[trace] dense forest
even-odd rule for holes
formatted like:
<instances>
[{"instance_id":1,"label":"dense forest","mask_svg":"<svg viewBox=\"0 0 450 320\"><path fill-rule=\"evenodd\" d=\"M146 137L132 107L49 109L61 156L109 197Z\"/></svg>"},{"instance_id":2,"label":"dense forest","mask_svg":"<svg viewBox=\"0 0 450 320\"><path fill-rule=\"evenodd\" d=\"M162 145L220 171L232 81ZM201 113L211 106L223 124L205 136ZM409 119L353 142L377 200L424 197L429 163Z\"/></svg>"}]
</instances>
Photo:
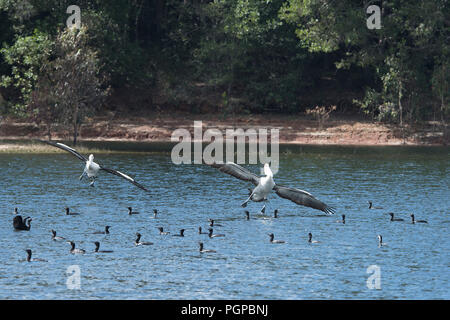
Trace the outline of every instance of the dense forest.
<instances>
[{"instance_id":1,"label":"dense forest","mask_svg":"<svg viewBox=\"0 0 450 320\"><path fill-rule=\"evenodd\" d=\"M122 106L132 112L137 110L179 108L189 112L254 113L264 112L303 113L317 106L343 113L365 115L368 119L403 124L433 120L443 122L448 121L450 93L449 15L448 0L411 1L407 0L378 1L334 0L119 0L112 1L92 0L65 1L60 0L0 0L0 114L21 117L44 123L64 122L73 125L75 132L85 116L116 107L111 101L122 96L142 97L141 103ZM80 28L68 28L67 24L73 11L67 9L74 4L80 8ZM376 19L376 10L370 11L369 6L380 8L378 29L369 27Z\"/></svg>"}]
</instances>

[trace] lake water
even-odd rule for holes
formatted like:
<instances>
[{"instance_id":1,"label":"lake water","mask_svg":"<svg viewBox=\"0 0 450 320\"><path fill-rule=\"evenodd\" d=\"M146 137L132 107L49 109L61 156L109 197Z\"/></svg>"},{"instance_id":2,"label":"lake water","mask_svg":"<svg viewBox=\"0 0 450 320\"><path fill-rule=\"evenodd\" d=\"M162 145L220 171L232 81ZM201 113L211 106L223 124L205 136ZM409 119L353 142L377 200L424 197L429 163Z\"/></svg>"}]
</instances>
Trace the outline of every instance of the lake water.
<instances>
[{"instance_id":1,"label":"lake water","mask_svg":"<svg viewBox=\"0 0 450 320\"><path fill-rule=\"evenodd\" d=\"M324 216L322 212L295 204L272 194L264 216L259 213L262 203L252 203L247 207L251 214L251 220L247 221L240 203L246 199L248 184L204 165L174 165L164 145L130 145L139 152L122 152L131 146L117 143L107 147L121 152L95 154L99 163L132 175L152 191L149 195L122 179L105 173L100 176L95 187L89 187L87 181L78 181L84 165L70 154L0 154L0 205L2 222L0 226L0 299L450 299L450 237L449 148L389 147L281 147L280 169L275 178L276 182L306 190L338 210L335 216ZM12 225L14 207L18 207L21 215L33 217L31 231L14 231ZM51 228L88 252L84 255L71 255L69 243L51 241ZM213 230L226 236L212 239L197 233L198 226L208 229L208 217L223 225ZM67 268L76 265L80 271L80 289L69 289L66 281L74 276ZM368 289L367 280L373 273L366 270L379 270L381 289ZM182 228L186 229L184 238L159 235L158 226L175 234ZM142 233L142 241L152 241L155 245L134 247L135 232ZM33 256L49 261L27 263L24 249L33 249ZM201 254L198 250L198 241L203 241L206 249L214 249L217 253ZM102 250L115 250L111 253L93 253L94 241L100 241ZM428 220L428 224L410 224L410 212L418 219ZM286 244L270 244L268 233L275 233L275 239L285 240ZM106 224L111 226L110 235L96 235ZM387 212L394 212L404 222L391 222ZM68 206L81 215L66 216L63 209ZM384 209L368 210L368 199ZM129 205L141 214L129 216L126 211ZM382 234L386 246L378 247L377 234ZM336 223L342 213L346 215L346 225ZM307 243L309 231L319 243ZM279 219L272 218L272 213L278 207ZM152 210L159 209L159 216L154 220ZM245 166L258 174L258 166Z\"/></svg>"}]
</instances>

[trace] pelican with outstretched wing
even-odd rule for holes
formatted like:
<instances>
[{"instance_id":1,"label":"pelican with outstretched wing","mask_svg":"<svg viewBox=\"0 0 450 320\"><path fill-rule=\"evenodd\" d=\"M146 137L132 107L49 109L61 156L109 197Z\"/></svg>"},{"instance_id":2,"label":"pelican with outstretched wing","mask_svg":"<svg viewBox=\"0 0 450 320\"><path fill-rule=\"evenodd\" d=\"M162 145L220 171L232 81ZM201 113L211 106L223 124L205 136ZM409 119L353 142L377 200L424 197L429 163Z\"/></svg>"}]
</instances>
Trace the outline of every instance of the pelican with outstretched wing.
<instances>
[{"instance_id":1,"label":"pelican with outstretched wing","mask_svg":"<svg viewBox=\"0 0 450 320\"><path fill-rule=\"evenodd\" d=\"M40 141L50 145L61 149L66 151L70 153L85 163L85 167L83 172L79 179L81 180L85 175L91 179L90 187L94 185L95 179L98 175L98 172L101 170L120 177L130 182L144 191L148 192L150 191L129 176L119 171L107 168L100 165L94 161L94 155L90 154L88 159L82 155L74 149L64 144L58 142L39 140Z\"/></svg>"},{"instance_id":2,"label":"pelican with outstretched wing","mask_svg":"<svg viewBox=\"0 0 450 320\"><path fill-rule=\"evenodd\" d=\"M260 177L244 168L232 162L228 162L224 164L220 164L214 163L210 165L215 168L216 168L220 171L233 176L236 178L253 183L256 187L251 192L249 196L240 206L245 207L250 200L256 202L266 201L269 194L273 189L277 195L283 198L288 199L299 205L310 207L324 212L328 214L335 214L335 209L322 202L309 193L295 188L287 187L275 184L272 171L267 163L264 166L264 172L265 176Z\"/></svg>"}]
</instances>

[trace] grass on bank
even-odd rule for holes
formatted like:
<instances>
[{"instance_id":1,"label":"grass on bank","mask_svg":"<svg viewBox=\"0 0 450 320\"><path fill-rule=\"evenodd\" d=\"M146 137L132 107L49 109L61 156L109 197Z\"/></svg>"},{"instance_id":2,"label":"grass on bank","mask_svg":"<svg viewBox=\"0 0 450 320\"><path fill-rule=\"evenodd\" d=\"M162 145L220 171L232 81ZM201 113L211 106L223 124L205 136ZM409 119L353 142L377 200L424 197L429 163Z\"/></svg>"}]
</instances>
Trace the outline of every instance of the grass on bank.
<instances>
[{"instance_id":1,"label":"grass on bank","mask_svg":"<svg viewBox=\"0 0 450 320\"><path fill-rule=\"evenodd\" d=\"M20 142L8 142L0 141L0 153L67 153L66 151L47 145L43 143L33 142L28 143ZM82 154L86 154L95 153L97 154L102 153L117 153L122 151L113 151L109 149L99 148L91 148L80 145L76 147L76 150Z\"/></svg>"}]
</instances>

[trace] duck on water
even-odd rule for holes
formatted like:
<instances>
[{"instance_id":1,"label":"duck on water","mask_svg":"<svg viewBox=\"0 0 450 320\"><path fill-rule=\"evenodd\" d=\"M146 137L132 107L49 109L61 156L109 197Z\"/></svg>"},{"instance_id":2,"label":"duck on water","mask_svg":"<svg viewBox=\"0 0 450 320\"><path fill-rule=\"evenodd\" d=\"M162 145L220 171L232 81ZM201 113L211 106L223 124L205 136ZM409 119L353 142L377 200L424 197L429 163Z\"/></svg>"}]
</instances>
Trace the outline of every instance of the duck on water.
<instances>
[{"instance_id":1,"label":"duck on water","mask_svg":"<svg viewBox=\"0 0 450 320\"><path fill-rule=\"evenodd\" d=\"M137 237L134 243L136 247L137 246L148 245L153 245L153 243L151 242L141 242L140 239L142 235L140 233L136 233L136 237Z\"/></svg>"},{"instance_id":2,"label":"duck on water","mask_svg":"<svg viewBox=\"0 0 450 320\"><path fill-rule=\"evenodd\" d=\"M410 214L412 222L412 224L419 223L429 223L425 220L415 220L415 216L414 214Z\"/></svg>"},{"instance_id":3,"label":"duck on water","mask_svg":"<svg viewBox=\"0 0 450 320\"><path fill-rule=\"evenodd\" d=\"M368 201L369 206L368 209L383 209L383 207L377 207L373 206L373 202L372 201Z\"/></svg>"},{"instance_id":4,"label":"duck on water","mask_svg":"<svg viewBox=\"0 0 450 320\"><path fill-rule=\"evenodd\" d=\"M47 260L38 258L31 258L32 256L32 250L30 249L28 249L24 251L28 252L27 253L27 257L26 261L29 262L48 262Z\"/></svg>"},{"instance_id":5,"label":"duck on water","mask_svg":"<svg viewBox=\"0 0 450 320\"><path fill-rule=\"evenodd\" d=\"M213 228L209 228L208 230L209 232L208 234L209 238L224 237L226 236L223 234L213 234Z\"/></svg>"},{"instance_id":6,"label":"duck on water","mask_svg":"<svg viewBox=\"0 0 450 320\"><path fill-rule=\"evenodd\" d=\"M64 239L66 238L62 237L56 235L56 231L52 229L51 231L52 235L52 240L55 241L59 241L66 240Z\"/></svg>"},{"instance_id":7,"label":"duck on water","mask_svg":"<svg viewBox=\"0 0 450 320\"><path fill-rule=\"evenodd\" d=\"M66 207L65 210L66 213L64 214L69 215L79 215L79 213L75 212L71 212L69 207Z\"/></svg>"},{"instance_id":8,"label":"duck on water","mask_svg":"<svg viewBox=\"0 0 450 320\"><path fill-rule=\"evenodd\" d=\"M139 212L135 211L133 211L132 207L127 207L128 209L128 214L130 215L137 214L141 214Z\"/></svg>"},{"instance_id":9,"label":"duck on water","mask_svg":"<svg viewBox=\"0 0 450 320\"><path fill-rule=\"evenodd\" d=\"M270 243L277 244L281 244L286 242L283 240L274 240L274 234L272 233L268 235L270 236L269 237Z\"/></svg>"},{"instance_id":10,"label":"duck on water","mask_svg":"<svg viewBox=\"0 0 450 320\"><path fill-rule=\"evenodd\" d=\"M308 242L311 243L321 243L319 242L320 241L312 240L312 233L309 233L308 236Z\"/></svg>"},{"instance_id":11,"label":"duck on water","mask_svg":"<svg viewBox=\"0 0 450 320\"><path fill-rule=\"evenodd\" d=\"M108 225L106 226L105 227L104 231L97 231L92 234L109 234L110 232L109 233L109 228L110 228L112 227Z\"/></svg>"},{"instance_id":12,"label":"duck on water","mask_svg":"<svg viewBox=\"0 0 450 320\"><path fill-rule=\"evenodd\" d=\"M94 252L97 253L111 253L115 251L110 250L99 250L100 244L97 240L95 243L94 241L95 247Z\"/></svg>"},{"instance_id":13,"label":"duck on water","mask_svg":"<svg viewBox=\"0 0 450 320\"><path fill-rule=\"evenodd\" d=\"M171 233L169 232L165 232L163 227L157 227L158 231L159 229L159 234L162 235L167 235Z\"/></svg>"},{"instance_id":14,"label":"duck on water","mask_svg":"<svg viewBox=\"0 0 450 320\"><path fill-rule=\"evenodd\" d=\"M390 221L392 222L399 221L397 222L404 221L404 219L400 218L394 218L394 213L391 212L390 214L389 212L390 218L391 216Z\"/></svg>"},{"instance_id":15,"label":"duck on water","mask_svg":"<svg viewBox=\"0 0 450 320\"><path fill-rule=\"evenodd\" d=\"M29 231L31 227L31 223L32 219L31 217L27 217L24 219L22 219L22 216L18 215L16 215L13 219L13 226L15 230L22 231Z\"/></svg>"},{"instance_id":16,"label":"duck on water","mask_svg":"<svg viewBox=\"0 0 450 320\"><path fill-rule=\"evenodd\" d=\"M174 234L171 236L184 237L184 235L185 229L180 229L179 234Z\"/></svg>"},{"instance_id":17,"label":"duck on water","mask_svg":"<svg viewBox=\"0 0 450 320\"><path fill-rule=\"evenodd\" d=\"M203 242L199 242L199 252L202 253L214 253L217 251L209 249L204 249L204 247Z\"/></svg>"},{"instance_id":18,"label":"duck on water","mask_svg":"<svg viewBox=\"0 0 450 320\"><path fill-rule=\"evenodd\" d=\"M72 241L68 241L68 242L71 246L70 253L75 254L84 254L86 251L83 249L81 249L75 248L75 243Z\"/></svg>"},{"instance_id":19,"label":"duck on water","mask_svg":"<svg viewBox=\"0 0 450 320\"><path fill-rule=\"evenodd\" d=\"M209 226L212 227L220 227L223 225L219 224L215 224L215 220L213 219L209 219L209 223L210 221Z\"/></svg>"}]
</instances>

